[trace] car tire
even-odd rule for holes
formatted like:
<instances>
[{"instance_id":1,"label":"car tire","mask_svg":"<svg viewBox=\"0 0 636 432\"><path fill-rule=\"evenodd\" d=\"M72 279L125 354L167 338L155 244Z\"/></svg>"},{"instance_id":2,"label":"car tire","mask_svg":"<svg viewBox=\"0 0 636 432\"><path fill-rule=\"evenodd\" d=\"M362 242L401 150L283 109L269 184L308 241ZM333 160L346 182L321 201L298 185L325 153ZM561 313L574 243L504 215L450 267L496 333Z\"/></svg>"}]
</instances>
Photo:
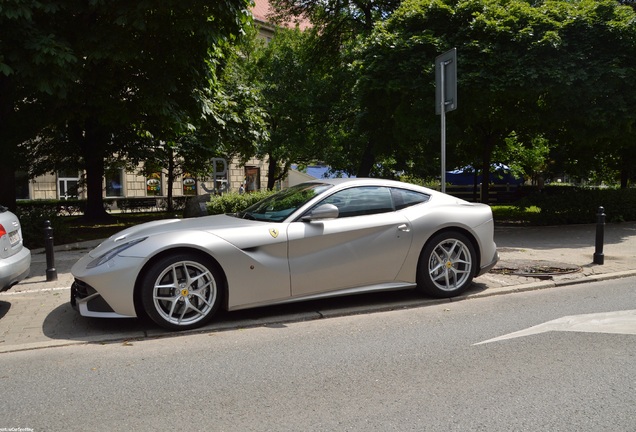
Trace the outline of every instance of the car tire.
<instances>
[{"instance_id":1,"label":"car tire","mask_svg":"<svg viewBox=\"0 0 636 432\"><path fill-rule=\"evenodd\" d=\"M202 326L211 320L222 301L223 289L223 280L213 261L194 253L181 253L161 258L150 267L143 277L141 285L141 300L145 313L159 326L172 330L187 330Z\"/></svg>"},{"instance_id":2,"label":"car tire","mask_svg":"<svg viewBox=\"0 0 636 432\"><path fill-rule=\"evenodd\" d=\"M470 286L475 273L476 255L475 250L470 240L462 233L450 231L434 235L426 244L421 253L418 265L417 278L417 286L419 290L428 295L439 298L446 298L459 295Z\"/></svg>"}]
</instances>

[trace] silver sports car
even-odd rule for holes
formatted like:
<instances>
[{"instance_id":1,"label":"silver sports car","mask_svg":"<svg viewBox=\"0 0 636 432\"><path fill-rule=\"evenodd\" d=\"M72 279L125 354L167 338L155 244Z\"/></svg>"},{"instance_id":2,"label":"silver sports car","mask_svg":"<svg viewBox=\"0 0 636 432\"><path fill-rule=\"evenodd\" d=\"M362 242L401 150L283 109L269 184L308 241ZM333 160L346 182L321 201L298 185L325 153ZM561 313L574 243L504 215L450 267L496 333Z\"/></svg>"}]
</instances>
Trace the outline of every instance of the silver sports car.
<instances>
[{"instance_id":1,"label":"silver sports car","mask_svg":"<svg viewBox=\"0 0 636 432\"><path fill-rule=\"evenodd\" d=\"M239 213L180 220L161 220L132 227L109 238L77 262L71 269L75 279L71 292L71 302L84 317L135 317L146 315L159 325L169 329L190 329L206 324L219 308L235 310L273 304L380 290L415 288L430 296L449 297L458 295L470 285L473 278L490 270L497 263L498 255L493 238L493 216L488 205L470 203L423 187L394 181L375 179L336 179L311 181L285 189Z\"/></svg>"}]
</instances>

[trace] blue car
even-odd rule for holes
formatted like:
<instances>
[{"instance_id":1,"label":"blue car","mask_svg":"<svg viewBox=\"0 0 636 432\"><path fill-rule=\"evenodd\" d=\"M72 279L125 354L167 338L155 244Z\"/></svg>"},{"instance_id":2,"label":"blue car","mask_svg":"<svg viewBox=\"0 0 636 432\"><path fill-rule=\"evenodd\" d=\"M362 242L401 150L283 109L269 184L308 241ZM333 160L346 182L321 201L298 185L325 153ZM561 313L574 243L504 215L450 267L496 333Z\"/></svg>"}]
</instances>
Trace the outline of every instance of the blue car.
<instances>
[{"instance_id":1,"label":"blue car","mask_svg":"<svg viewBox=\"0 0 636 432\"><path fill-rule=\"evenodd\" d=\"M0 205L0 291L5 291L28 276L30 270L31 258L30 250L24 247L20 223L17 216L11 212L5 207Z\"/></svg>"}]
</instances>

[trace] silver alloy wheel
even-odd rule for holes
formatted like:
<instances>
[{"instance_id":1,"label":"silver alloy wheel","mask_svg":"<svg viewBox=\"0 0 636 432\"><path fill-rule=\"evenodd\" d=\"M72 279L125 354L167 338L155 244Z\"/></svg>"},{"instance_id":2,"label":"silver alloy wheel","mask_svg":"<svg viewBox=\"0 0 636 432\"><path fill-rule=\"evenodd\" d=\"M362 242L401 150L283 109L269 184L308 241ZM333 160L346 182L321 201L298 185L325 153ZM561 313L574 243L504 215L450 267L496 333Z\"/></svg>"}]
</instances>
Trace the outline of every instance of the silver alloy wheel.
<instances>
[{"instance_id":1,"label":"silver alloy wheel","mask_svg":"<svg viewBox=\"0 0 636 432\"><path fill-rule=\"evenodd\" d=\"M428 260L428 272L431 282L440 290L447 292L455 291L464 287L472 278L472 255L469 249L465 243L456 238L451 237L443 240L435 246Z\"/></svg>"},{"instance_id":2,"label":"silver alloy wheel","mask_svg":"<svg viewBox=\"0 0 636 432\"><path fill-rule=\"evenodd\" d=\"M178 327L191 326L208 317L215 306L218 293L218 288L214 275L203 264L193 261L178 261L164 269L156 279L152 291L154 308L162 319L168 323Z\"/></svg>"}]
</instances>

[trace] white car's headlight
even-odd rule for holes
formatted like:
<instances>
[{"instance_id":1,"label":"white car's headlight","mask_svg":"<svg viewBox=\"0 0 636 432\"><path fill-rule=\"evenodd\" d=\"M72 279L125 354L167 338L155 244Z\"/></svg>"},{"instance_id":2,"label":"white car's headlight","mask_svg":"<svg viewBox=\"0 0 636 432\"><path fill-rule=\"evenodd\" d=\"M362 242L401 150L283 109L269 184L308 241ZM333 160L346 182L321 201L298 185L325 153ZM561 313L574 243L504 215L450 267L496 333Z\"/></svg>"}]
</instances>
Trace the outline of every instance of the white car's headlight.
<instances>
[{"instance_id":1,"label":"white car's headlight","mask_svg":"<svg viewBox=\"0 0 636 432\"><path fill-rule=\"evenodd\" d=\"M142 238L136 239L126 243L124 243L108 251L101 256L97 257L86 265L86 268L89 269L99 266L107 262L125 250L147 239L147 236Z\"/></svg>"}]
</instances>

